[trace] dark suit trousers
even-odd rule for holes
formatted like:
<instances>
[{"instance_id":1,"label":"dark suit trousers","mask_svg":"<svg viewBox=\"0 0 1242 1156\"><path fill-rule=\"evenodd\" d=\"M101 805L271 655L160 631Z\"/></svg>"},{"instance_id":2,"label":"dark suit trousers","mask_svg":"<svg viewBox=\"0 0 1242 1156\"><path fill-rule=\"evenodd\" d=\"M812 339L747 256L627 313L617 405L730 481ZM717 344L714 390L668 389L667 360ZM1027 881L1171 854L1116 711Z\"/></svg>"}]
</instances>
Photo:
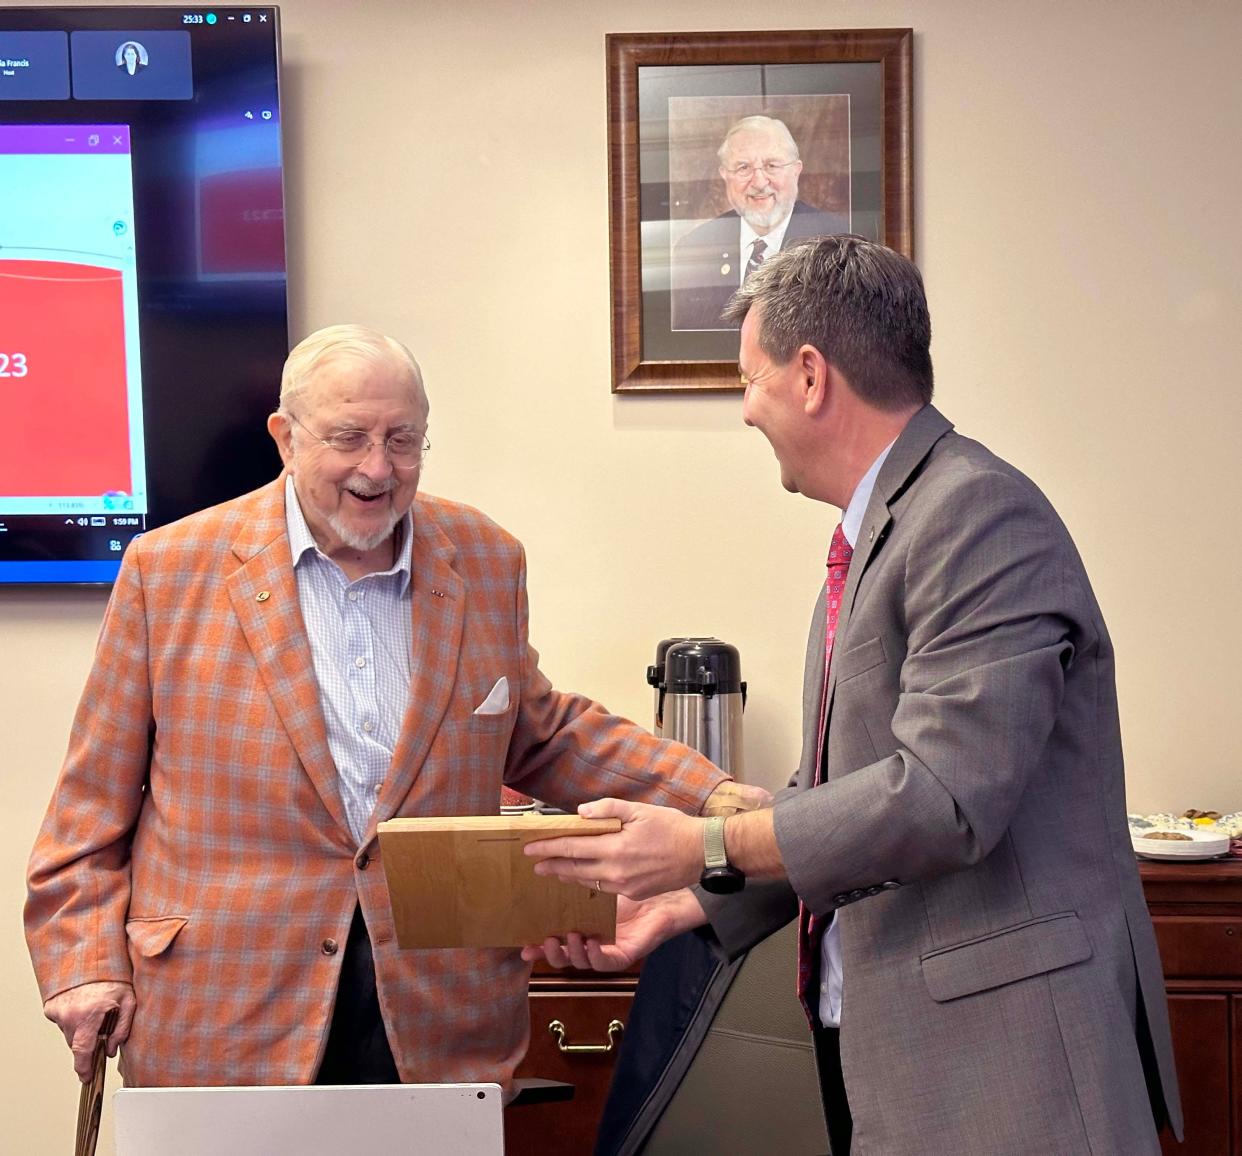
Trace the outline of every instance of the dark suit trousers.
<instances>
[{"instance_id":1,"label":"dark suit trousers","mask_svg":"<svg viewBox=\"0 0 1242 1156\"><path fill-rule=\"evenodd\" d=\"M360 909L356 907L342 963L336 1002L326 1048L315 1084L392 1084L401 1082L391 1053L379 1007L371 942Z\"/></svg>"}]
</instances>

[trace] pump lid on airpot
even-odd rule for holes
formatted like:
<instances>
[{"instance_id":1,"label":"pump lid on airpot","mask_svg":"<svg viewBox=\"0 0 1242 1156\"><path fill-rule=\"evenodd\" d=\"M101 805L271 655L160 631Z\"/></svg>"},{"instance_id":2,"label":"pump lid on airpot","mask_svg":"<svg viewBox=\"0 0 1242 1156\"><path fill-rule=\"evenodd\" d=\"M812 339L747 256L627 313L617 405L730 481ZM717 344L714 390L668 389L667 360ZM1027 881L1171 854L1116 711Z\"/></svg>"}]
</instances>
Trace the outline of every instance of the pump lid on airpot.
<instances>
[{"instance_id":1,"label":"pump lid on airpot","mask_svg":"<svg viewBox=\"0 0 1242 1156\"><path fill-rule=\"evenodd\" d=\"M664 673L665 690L669 694L702 694L709 697L715 694L741 693L743 689L740 674L740 657L736 646L714 639L692 639L672 645L665 654Z\"/></svg>"},{"instance_id":2,"label":"pump lid on airpot","mask_svg":"<svg viewBox=\"0 0 1242 1156\"><path fill-rule=\"evenodd\" d=\"M673 646L683 642L718 641L712 636L694 637L689 635L662 639L657 645L655 663L647 668L647 683L654 688L660 688L664 683L665 662L667 653Z\"/></svg>"}]
</instances>

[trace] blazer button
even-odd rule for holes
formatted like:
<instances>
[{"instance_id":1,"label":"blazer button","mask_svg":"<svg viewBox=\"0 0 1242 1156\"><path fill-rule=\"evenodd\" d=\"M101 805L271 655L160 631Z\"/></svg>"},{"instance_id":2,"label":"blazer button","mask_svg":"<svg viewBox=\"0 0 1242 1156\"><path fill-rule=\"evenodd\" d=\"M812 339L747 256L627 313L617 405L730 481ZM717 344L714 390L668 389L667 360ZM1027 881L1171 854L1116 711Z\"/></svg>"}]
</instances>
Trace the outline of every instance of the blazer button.
<instances>
[{"instance_id":1,"label":"blazer button","mask_svg":"<svg viewBox=\"0 0 1242 1156\"><path fill-rule=\"evenodd\" d=\"M338 950L338 944L333 938L327 938L323 940L321 947L323 954L330 956L335 955Z\"/></svg>"},{"instance_id":2,"label":"blazer button","mask_svg":"<svg viewBox=\"0 0 1242 1156\"><path fill-rule=\"evenodd\" d=\"M366 871L370 863L370 857L365 851L356 858L356 865L359 870Z\"/></svg>"}]
</instances>

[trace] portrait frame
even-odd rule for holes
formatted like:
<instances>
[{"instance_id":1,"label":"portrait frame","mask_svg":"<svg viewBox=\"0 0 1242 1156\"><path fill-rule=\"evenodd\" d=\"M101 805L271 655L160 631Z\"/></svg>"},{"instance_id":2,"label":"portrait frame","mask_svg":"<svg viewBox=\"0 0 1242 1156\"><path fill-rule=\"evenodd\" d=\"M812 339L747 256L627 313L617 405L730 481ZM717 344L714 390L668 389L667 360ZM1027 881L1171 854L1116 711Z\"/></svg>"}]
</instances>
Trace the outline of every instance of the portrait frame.
<instances>
[{"instance_id":1,"label":"portrait frame","mask_svg":"<svg viewBox=\"0 0 1242 1156\"><path fill-rule=\"evenodd\" d=\"M797 180L836 203L817 217L834 225L821 231L856 231L913 258L912 183L912 29L830 30L681 33L619 33L606 36L613 393L730 391L743 388L737 369L737 331L718 322L680 321L692 313L676 304L679 244L701 225L733 218L715 152L731 121L754 115L776 117L786 123L800 153L792 190L804 210ZM717 272L740 278L740 259L721 252Z\"/></svg>"}]
</instances>

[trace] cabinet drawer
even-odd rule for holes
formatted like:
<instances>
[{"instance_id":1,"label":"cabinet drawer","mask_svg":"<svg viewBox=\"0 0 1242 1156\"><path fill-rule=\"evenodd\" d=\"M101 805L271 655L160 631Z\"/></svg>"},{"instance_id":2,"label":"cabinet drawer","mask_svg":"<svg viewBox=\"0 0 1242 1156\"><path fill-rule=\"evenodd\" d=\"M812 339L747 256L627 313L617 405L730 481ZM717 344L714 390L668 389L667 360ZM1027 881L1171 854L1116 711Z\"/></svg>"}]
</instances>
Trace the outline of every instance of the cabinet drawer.
<instances>
[{"instance_id":1,"label":"cabinet drawer","mask_svg":"<svg viewBox=\"0 0 1242 1156\"><path fill-rule=\"evenodd\" d=\"M530 1049L516 1074L571 1082L576 1090L571 1102L527 1105L506 1110L505 1131L507 1156L582 1156L591 1152L608 1091L622 1033L609 1025L627 1022L634 992L532 992L530 998L531 1022Z\"/></svg>"},{"instance_id":2,"label":"cabinet drawer","mask_svg":"<svg viewBox=\"0 0 1242 1156\"><path fill-rule=\"evenodd\" d=\"M1169 1010L1185 1125L1185 1143L1178 1144L1167 1130L1160 1136L1162 1152L1169 1156L1230 1156L1230 1059L1228 1051L1230 998L1226 996L1174 995L1169 998Z\"/></svg>"},{"instance_id":3,"label":"cabinet drawer","mask_svg":"<svg viewBox=\"0 0 1242 1156\"><path fill-rule=\"evenodd\" d=\"M1169 977L1214 978L1235 978L1242 973L1242 919L1225 916L1188 916L1169 915L1155 917L1153 921L1165 975Z\"/></svg>"}]
</instances>

